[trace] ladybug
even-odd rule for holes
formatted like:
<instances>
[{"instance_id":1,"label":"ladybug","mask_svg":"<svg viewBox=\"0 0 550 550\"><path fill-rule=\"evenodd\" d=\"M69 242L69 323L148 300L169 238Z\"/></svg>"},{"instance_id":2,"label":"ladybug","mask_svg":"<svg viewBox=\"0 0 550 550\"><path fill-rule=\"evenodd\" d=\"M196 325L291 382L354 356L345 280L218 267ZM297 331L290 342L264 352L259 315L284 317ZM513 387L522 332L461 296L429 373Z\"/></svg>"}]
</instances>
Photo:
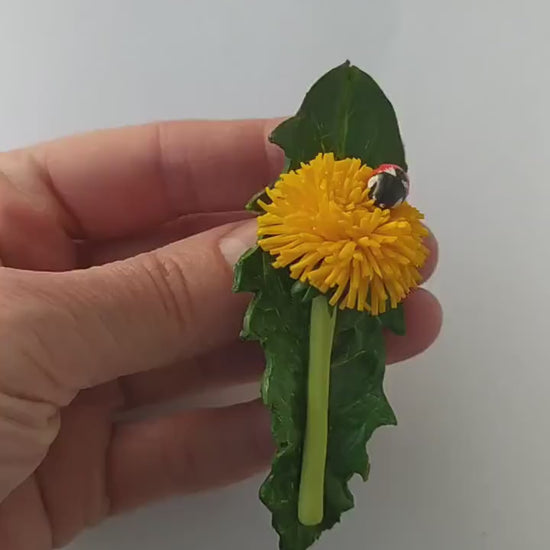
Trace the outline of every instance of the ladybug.
<instances>
[{"instance_id":1,"label":"ladybug","mask_svg":"<svg viewBox=\"0 0 550 550\"><path fill-rule=\"evenodd\" d=\"M375 205L382 209L393 208L398 206L404 202L408 195L410 186L408 175L401 167L393 164L383 164L374 170L367 183L369 191L369 198L373 200Z\"/></svg>"}]
</instances>

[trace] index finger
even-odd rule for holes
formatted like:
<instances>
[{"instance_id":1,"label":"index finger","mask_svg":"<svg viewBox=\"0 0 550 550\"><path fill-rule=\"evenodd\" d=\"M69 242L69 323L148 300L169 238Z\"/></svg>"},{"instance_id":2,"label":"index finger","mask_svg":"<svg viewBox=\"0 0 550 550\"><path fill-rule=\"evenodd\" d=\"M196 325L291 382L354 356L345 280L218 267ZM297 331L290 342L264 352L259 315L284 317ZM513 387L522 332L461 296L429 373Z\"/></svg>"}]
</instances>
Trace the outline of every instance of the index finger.
<instances>
[{"instance_id":1,"label":"index finger","mask_svg":"<svg viewBox=\"0 0 550 550\"><path fill-rule=\"evenodd\" d=\"M268 142L267 137L277 121L266 119L235 121L198 121L164 122L124 128L98 131L41 144L28 150L37 164L39 176L74 222L71 237L87 239L109 239L137 234L189 213L216 212L241 209L251 195L271 182L282 169L283 155L279 149Z\"/></svg>"}]
</instances>

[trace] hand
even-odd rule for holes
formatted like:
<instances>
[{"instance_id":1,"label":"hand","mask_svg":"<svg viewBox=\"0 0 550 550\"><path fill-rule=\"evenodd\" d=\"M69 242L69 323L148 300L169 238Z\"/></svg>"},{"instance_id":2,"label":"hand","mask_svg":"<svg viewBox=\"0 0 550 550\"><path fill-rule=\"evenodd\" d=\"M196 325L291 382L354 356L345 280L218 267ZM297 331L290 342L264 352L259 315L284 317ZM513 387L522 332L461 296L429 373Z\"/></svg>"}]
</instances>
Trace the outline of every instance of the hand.
<instances>
[{"instance_id":1,"label":"hand","mask_svg":"<svg viewBox=\"0 0 550 550\"><path fill-rule=\"evenodd\" d=\"M196 491L240 480L269 466L272 450L267 413L258 401L210 410L187 411L123 423L116 421L119 413L193 393L257 379L262 371L262 354L255 345L237 342L248 297L231 293L232 264L255 240L255 225L241 209L251 195L274 179L283 166L280 151L265 141L273 121L177 122L92 133L0 155L0 301L0 548L15 550L46 550L66 544L80 531L110 515L174 494ZM387 336L391 362L422 352L436 337L441 323L441 311L433 295L419 289L406 302L409 335L402 338ZM430 239L433 254L424 276L431 274L436 262L435 241Z\"/></svg>"}]
</instances>

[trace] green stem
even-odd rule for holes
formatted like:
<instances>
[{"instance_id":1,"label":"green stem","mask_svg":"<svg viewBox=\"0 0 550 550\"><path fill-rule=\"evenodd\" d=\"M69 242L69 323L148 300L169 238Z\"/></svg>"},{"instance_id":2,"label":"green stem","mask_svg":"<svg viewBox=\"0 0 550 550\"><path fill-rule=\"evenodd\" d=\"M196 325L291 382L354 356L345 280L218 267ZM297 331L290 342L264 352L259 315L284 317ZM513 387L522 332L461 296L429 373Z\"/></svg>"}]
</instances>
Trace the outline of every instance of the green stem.
<instances>
[{"instance_id":1,"label":"green stem","mask_svg":"<svg viewBox=\"0 0 550 550\"><path fill-rule=\"evenodd\" d=\"M318 524L322 521L324 513L324 489L328 434L328 410L331 355L336 317L336 310L330 307L327 300L323 295L313 299L311 309L307 398L307 410L306 425L298 503L298 519L304 526L313 526Z\"/></svg>"}]
</instances>

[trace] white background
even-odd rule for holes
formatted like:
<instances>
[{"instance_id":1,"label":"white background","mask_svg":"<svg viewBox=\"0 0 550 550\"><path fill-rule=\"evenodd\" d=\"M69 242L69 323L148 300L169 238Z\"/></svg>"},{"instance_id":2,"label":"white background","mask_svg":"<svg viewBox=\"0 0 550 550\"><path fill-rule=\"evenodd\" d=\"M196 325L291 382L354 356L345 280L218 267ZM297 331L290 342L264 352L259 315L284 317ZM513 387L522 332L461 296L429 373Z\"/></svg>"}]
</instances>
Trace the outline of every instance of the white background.
<instances>
[{"instance_id":1,"label":"white background","mask_svg":"<svg viewBox=\"0 0 550 550\"><path fill-rule=\"evenodd\" d=\"M169 118L260 117L293 113L308 87L321 74L347 58L375 76L394 103L400 118L413 180L413 200L425 213L441 244L441 265L431 284L445 308L445 325L438 343L422 356L389 370L386 388L400 424L377 432L371 445L372 473L368 484L354 484L358 507L318 544L317 549L428 550L541 550L550 548L550 370L546 355L548 329L550 208L549 134L550 62L549 9L545 0L463 0L456 2L417 0L139 1L107 0L0 1L0 150L87 129ZM261 476L231 489L192 498L178 498L112 521L76 540L70 550L159 550L276 549L269 518L256 495Z\"/></svg>"}]
</instances>

